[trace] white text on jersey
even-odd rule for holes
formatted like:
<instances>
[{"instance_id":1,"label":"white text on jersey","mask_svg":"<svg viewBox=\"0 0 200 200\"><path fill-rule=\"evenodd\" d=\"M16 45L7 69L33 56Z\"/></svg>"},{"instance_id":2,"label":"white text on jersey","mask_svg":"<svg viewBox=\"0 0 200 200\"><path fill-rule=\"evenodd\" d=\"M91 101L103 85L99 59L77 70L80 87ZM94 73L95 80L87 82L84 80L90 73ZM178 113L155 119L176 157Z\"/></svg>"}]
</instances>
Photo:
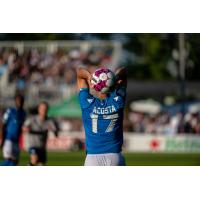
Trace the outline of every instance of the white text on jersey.
<instances>
[{"instance_id":1,"label":"white text on jersey","mask_svg":"<svg viewBox=\"0 0 200 200\"><path fill-rule=\"evenodd\" d=\"M113 106L109 106L105 108L98 107L94 107L93 112L95 114L110 114L116 112L116 108L112 105Z\"/></svg>"}]
</instances>

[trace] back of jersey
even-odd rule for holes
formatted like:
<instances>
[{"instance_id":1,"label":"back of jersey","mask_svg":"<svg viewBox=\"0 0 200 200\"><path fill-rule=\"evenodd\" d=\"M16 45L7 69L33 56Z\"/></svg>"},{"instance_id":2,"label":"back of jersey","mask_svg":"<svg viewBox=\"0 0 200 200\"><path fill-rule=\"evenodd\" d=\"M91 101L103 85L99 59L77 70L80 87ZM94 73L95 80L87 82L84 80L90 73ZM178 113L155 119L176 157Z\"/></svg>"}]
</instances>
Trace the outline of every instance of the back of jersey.
<instances>
[{"instance_id":1,"label":"back of jersey","mask_svg":"<svg viewBox=\"0 0 200 200\"><path fill-rule=\"evenodd\" d=\"M106 99L102 100L96 98L89 93L89 89L84 88L80 90L79 99L82 111L82 117L85 130L86 138L86 149L88 154L114 153L118 153L121 152L123 141L123 112L125 103L125 99L126 93L125 95L126 88L122 87L110 94Z\"/></svg>"}]
</instances>

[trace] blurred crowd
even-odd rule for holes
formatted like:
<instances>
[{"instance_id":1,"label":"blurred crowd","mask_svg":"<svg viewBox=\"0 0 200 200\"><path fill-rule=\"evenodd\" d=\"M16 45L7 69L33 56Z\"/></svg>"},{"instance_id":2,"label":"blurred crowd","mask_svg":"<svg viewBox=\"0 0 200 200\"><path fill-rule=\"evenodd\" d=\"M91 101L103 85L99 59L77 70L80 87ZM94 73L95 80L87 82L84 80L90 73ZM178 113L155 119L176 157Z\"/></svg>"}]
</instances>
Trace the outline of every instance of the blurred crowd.
<instances>
[{"instance_id":1,"label":"blurred crowd","mask_svg":"<svg viewBox=\"0 0 200 200\"><path fill-rule=\"evenodd\" d=\"M7 70L9 77L9 82L15 82L19 90L25 88L28 83L35 84L43 84L49 86L57 83L58 84L74 84L76 80L75 73L75 69L80 66L84 67L85 66L89 68L96 65L105 66L109 65L111 61L112 50L110 49L94 48L84 51L79 48L69 49L70 50L59 48L52 53L47 51L43 49L35 48L26 48L22 54L19 54L18 50L14 48L0 48L0 78Z\"/></svg>"},{"instance_id":2,"label":"blurred crowd","mask_svg":"<svg viewBox=\"0 0 200 200\"><path fill-rule=\"evenodd\" d=\"M18 50L14 48L4 48L0 47L0 79L6 72L8 75L8 81L11 83L15 83L18 89L22 90L31 84L40 85L45 85L50 87L56 84L61 85L75 85L76 81L76 76L75 69L80 66L90 68L97 66L110 66L112 59L112 49L92 48L86 51L81 50L80 48L69 49L59 48L55 51L51 52L40 48L26 48L22 54L19 54ZM166 113L160 113L156 115L145 114L128 110L125 114L124 123L124 131L128 132L147 133L151 133L156 134L160 133L168 135L171 135L179 133L187 133L200 134L200 117L199 113L187 113L183 116L180 112L172 116ZM63 118L59 119L60 131L79 131L83 130L81 119L67 119ZM3 114L3 111L0 107L0 118Z\"/></svg>"},{"instance_id":3,"label":"blurred crowd","mask_svg":"<svg viewBox=\"0 0 200 200\"><path fill-rule=\"evenodd\" d=\"M126 127L128 127L130 131L141 133L151 133L156 134L160 133L168 135L171 135L185 133L200 134L200 115L199 113L195 113L187 112L184 116L180 113L178 113L174 115L170 115L167 113L161 113L154 115L145 114L143 113L131 112L129 115L129 126Z\"/></svg>"}]
</instances>

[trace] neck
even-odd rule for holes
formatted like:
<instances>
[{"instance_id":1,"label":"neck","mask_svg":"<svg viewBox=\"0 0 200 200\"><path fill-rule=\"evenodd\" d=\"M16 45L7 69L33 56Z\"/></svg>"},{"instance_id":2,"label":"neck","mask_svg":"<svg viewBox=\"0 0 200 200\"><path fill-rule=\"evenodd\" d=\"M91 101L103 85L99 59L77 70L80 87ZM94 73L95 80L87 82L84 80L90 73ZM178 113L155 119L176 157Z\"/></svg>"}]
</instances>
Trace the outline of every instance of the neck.
<instances>
[{"instance_id":1,"label":"neck","mask_svg":"<svg viewBox=\"0 0 200 200\"><path fill-rule=\"evenodd\" d=\"M107 94L101 93L98 92L97 95L98 98L101 99L105 99L107 96Z\"/></svg>"}]
</instances>

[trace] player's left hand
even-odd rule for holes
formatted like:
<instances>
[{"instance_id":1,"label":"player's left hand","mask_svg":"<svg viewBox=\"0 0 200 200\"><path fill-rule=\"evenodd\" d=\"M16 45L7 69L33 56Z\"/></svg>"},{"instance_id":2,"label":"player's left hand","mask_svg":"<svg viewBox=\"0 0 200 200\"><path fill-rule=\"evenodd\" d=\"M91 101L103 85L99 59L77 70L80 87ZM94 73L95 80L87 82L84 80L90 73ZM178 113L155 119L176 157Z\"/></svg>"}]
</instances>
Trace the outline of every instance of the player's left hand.
<instances>
[{"instance_id":1,"label":"player's left hand","mask_svg":"<svg viewBox=\"0 0 200 200\"><path fill-rule=\"evenodd\" d=\"M91 73L87 80L87 82L89 86L89 88L93 88L91 81L92 77Z\"/></svg>"}]
</instances>

